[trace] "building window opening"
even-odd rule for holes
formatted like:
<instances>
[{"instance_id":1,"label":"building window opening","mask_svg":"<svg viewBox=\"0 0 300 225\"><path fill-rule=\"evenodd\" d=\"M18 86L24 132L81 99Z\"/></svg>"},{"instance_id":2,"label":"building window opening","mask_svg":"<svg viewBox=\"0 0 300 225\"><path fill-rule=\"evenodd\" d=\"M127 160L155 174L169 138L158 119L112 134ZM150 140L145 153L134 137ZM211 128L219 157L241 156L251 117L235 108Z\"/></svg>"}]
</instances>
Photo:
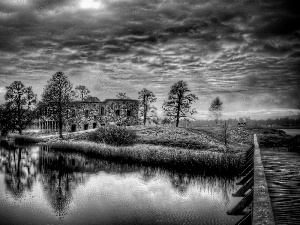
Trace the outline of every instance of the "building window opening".
<instances>
[{"instance_id":1,"label":"building window opening","mask_svg":"<svg viewBox=\"0 0 300 225\"><path fill-rule=\"evenodd\" d=\"M88 124L84 124L84 130L88 130Z\"/></svg>"},{"instance_id":2,"label":"building window opening","mask_svg":"<svg viewBox=\"0 0 300 225\"><path fill-rule=\"evenodd\" d=\"M71 132L76 132L76 125L74 124L72 124L71 128Z\"/></svg>"},{"instance_id":3,"label":"building window opening","mask_svg":"<svg viewBox=\"0 0 300 225\"><path fill-rule=\"evenodd\" d=\"M101 107L100 114L103 115L105 114L104 109L104 107Z\"/></svg>"},{"instance_id":4,"label":"building window opening","mask_svg":"<svg viewBox=\"0 0 300 225\"><path fill-rule=\"evenodd\" d=\"M85 117L88 117L89 115L89 111L87 110L85 110Z\"/></svg>"},{"instance_id":5,"label":"building window opening","mask_svg":"<svg viewBox=\"0 0 300 225\"><path fill-rule=\"evenodd\" d=\"M127 110L127 116L131 116L131 110Z\"/></svg>"},{"instance_id":6,"label":"building window opening","mask_svg":"<svg viewBox=\"0 0 300 225\"><path fill-rule=\"evenodd\" d=\"M75 117L76 115L76 110L74 108L72 111L72 117Z\"/></svg>"},{"instance_id":7,"label":"building window opening","mask_svg":"<svg viewBox=\"0 0 300 225\"><path fill-rule=\"evenodd\" d=\"M120 110L116 110L115 113L116 111L116 116L120 116Z\"/></svg>"}]
</instances>

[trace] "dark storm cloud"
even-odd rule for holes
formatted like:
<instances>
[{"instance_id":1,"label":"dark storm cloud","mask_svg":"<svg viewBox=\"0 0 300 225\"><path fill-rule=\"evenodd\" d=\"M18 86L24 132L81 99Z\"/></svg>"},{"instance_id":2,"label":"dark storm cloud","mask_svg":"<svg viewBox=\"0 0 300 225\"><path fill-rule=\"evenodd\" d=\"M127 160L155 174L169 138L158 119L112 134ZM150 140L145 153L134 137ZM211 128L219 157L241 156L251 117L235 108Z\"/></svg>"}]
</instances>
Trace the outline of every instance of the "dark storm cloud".
<instances>
[{"instance_id":1,"label":"dark storm cloud","mask_svg":"<svg viewBox=\"0 0 300 225\"><path fill-rule=\"evenodd\" d=\"M199 0L184 1L180 0L151 1L141 0L52 0L17 0L13 2L6 0L0 2L0 51L3 56L0 59L1 68L0 79L8 82L7 76L23 76L26 80L29 74L36 74L37 79L53 73L58 70L63 70L80 83L80 73L89 74L92 83L103 81L111 90L115 90L119 85L118 81L133 83L138 88L149 85L161 96L166 95L168 87L179 79L185 79L198 94L207 96L207 100L217 94L229 100L234 99L238 102L246 101L254 104L293 107L299 103L298 92L293 91L299 89L300 57L300 46L299 1L274 0L270 1L264 0L260 1L244 0L239 1ZM235 94L236 98L227 98ZM162 96L158 101L162 102Z\"/></svg>"}]
</instances>

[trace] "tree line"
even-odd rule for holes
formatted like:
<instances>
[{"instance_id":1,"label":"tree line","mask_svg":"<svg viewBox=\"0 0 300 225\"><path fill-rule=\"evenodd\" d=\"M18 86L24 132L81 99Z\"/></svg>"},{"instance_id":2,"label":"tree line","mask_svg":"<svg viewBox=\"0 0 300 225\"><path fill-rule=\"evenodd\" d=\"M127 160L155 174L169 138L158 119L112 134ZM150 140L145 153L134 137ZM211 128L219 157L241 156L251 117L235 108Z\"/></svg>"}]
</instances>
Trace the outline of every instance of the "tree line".
<instances>
[{"instance_id":1,"label":"tree line","mask_svg":"<svg viewBox=\"0 0 300 225\"><path fill-rule=\"evenodd\" d=\"M47 106L51 106L51 110L54 121L58 122L59 135L62 137L62 129L64 122L67 117L66 113L68 102L75 101L84 101L92 97L88 88L83 85L77 85L73 91L73 86L66 75L62 72L56 72L47 82L43 90L41 102L37 102L37 95L34 94L31 86L27 87L20 81L15 81L10 85L6 87L6 93L4 97L6 102L0 106L0 125L1 135L6 135L10 132L18 131L19 134L31 124L33 120L39 116L43 107ZM167 100L165 100L162 106L164 114L161 124L167 124L174 123L177 128L181 120L189 121L193 120L193 115L197 113L195 109L190 106L199 98L189 90L188 85L185 81L181 80L171 86ZM142 124L151 123L158 124L159 120L157 113L157 109L153 104L157 99L152 91L145 88L138 92L139 108L139 117ZM215 118L217 124L223 110L222 106L223 102L218 97L213 100L209 110L211 115ZM130 99L125 93L118 93L116 97L120 99Z\"/></svg>"}]
</instances>

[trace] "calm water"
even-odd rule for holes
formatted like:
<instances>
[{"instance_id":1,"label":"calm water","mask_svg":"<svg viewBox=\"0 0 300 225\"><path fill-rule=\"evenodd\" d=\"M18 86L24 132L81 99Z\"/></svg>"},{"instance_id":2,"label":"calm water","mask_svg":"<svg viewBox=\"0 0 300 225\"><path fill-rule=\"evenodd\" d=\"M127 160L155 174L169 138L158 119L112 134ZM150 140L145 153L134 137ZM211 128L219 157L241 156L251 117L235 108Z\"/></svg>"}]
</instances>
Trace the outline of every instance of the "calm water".
<instances>
[{"instance_id":1,"label":"calm water","mask_svg":"<svg viewBox=\"0 0 300 225\"><path fill-rule=\"evenodd\" d=\"M77 154L63 154L49 150L45 147L35 146L26 147L0 146L0 224L143 224L235 224L242 216L229 216L225 213L232 208L242 198L234 198L230 196L238 189L235 185L236 179L197 176L197 175L182 174L156 168L122 164L88 158Z\"/></svg>"},{"instance_id":2,"label":"calm water","mask_svg":"<svg viewBox=\"0 0 300 225\"><path fill-rule=\"evenodd\" d=\"M300 129L280 129L286 132L286 134L293 136L298 135L300 135Z\"/></svg>"}]
</instances>

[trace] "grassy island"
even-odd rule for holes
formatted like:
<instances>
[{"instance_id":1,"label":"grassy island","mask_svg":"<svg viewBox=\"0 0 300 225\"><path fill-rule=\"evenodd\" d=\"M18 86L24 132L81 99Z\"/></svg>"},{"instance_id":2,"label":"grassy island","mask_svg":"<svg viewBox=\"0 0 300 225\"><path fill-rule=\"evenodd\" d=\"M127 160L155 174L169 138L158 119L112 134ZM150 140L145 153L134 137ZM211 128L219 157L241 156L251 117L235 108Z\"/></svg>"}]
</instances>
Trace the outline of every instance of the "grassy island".
<instances>
[{"instance_id":1,"label":"grassy island","mask_svg":"<svg viewBox=\"0 0 300 225\"><path fill-rule=\"evenodd\" d=\"M206 128L180 128L160 126L133 126L131 127L114 127L100 128L87 132L69 133L64 135L64 139L60 139L55 135L36 135L16 137L16 141L28 142L39 142L55 150L82 153L89 156L110 160L131 163L140 163L149 165L179 168L180 167L186 170L198 170L222 174L237 174L242 166L244 152L252 145L253 132L242 128L231 128L227 146L224 145L221 128L216 127Z\"/></svg>"}]
</instances>

